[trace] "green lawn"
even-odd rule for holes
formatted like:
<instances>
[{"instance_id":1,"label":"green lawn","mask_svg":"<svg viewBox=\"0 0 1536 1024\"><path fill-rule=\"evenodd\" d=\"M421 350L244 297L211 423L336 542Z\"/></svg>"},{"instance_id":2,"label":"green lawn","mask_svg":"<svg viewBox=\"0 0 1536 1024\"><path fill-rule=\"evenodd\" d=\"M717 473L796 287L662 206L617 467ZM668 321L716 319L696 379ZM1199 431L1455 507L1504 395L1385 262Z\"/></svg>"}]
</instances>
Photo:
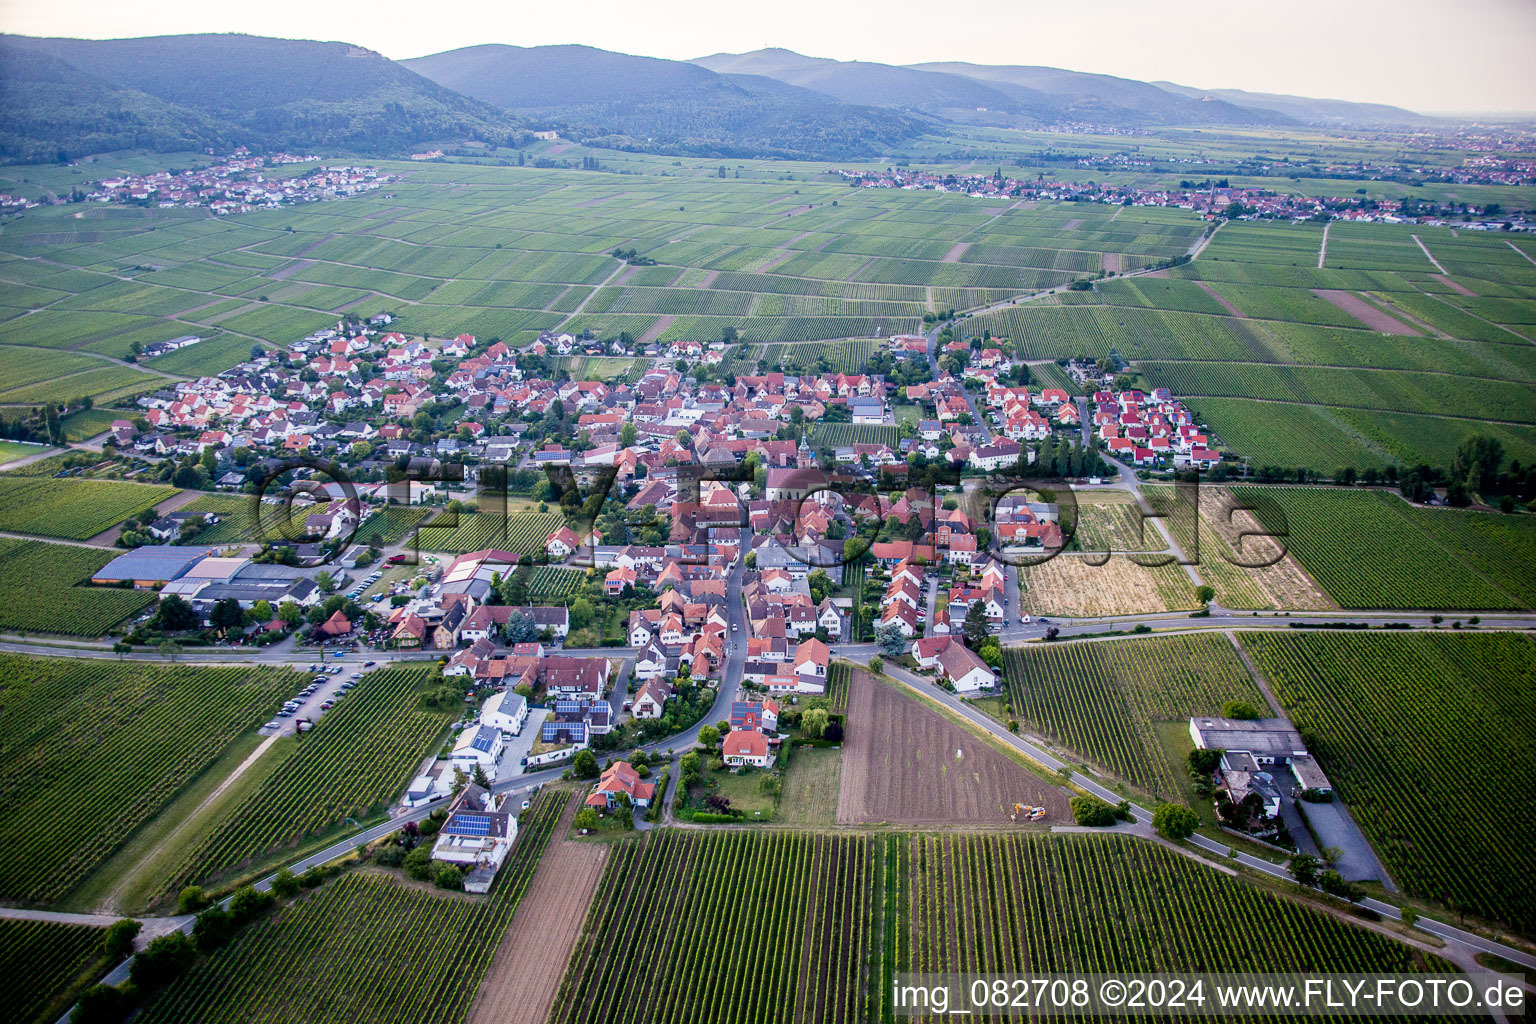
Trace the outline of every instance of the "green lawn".
<instances>
[{"instance_id":1,"label":"green lawn","mask_svg":"<svg viewBox=\"0 0 1536 1024\"><path fill-rule=\"evenodd\" d=\"M835 821L841 773L841 749L808 747L791 751L784 773L776 821L784 824L803 825L830 825Z\"/></svg>"}]
</instances>

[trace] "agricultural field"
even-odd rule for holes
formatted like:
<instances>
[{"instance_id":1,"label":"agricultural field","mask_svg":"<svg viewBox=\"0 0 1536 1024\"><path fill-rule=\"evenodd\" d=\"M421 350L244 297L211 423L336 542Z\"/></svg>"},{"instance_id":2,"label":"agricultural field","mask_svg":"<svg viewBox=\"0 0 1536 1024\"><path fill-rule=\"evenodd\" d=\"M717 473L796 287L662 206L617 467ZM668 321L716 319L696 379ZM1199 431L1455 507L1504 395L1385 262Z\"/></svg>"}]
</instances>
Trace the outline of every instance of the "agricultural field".
<instances>
[{"instance_id":1,"label":"agricultural field","mask_svg":"<svg viewBox=\"0 0 1536 1024\"><path fill-rule=\"evenodd\" d=\"M355 540L362 543L373 543L376 539L381 546L394 545L406 538L411 532L432 514L432 509L419 506L385 505L362 522L357 531Z\"/></svg>"},{"instance_id":2,"label":"agricultural field","mask_svg":"<svg viewBox=\"0 0 1536 1024\"><path fill-rule=\"evenodd\" d=\"M228 945L201 959L157 996L137 1018L147 1024L277 1022L349 1021L358 1024L414 1024L423 1020L462 1021L496 951L495 938L505 931L553 834L566 794L546 791L519 817L519 835L489 894L478 896L437 892L382 871L362 868L297 899L290 907L246 928Z\"/></svg>"},{"instance_id":3,"label":"agricultural field","mask_svg":"<svg viewBox=\"0 0 1536 1024\"><path fill-rule=\"evenodd\" d=\"M0 537L0 629L99 637L119 622L150 604L154 599L154 592L90 586L89 578L117 554L117 550Z\"/></svg>"},{"instance_id":4,"label":"agricultural field","mask_svg":"<svg viewBox=\"0 0 1536 1024\"><path fill-rule=\"evenodd\" d=\"M0 856L0 899L44 903L59 900L84 880L137 828L160 811L237 737L275 711L283 698L297 688L299 677L285 669L242 667L186 667L0 655L0 671L7 683L0 695L0 784L7 805L29 825L16 833Z\"/></svg>"},{"instance_id":5,"label":"agricultural field","mask_svg":"<svg viewBox=\"0 0 1536 1024\"><path fill-rule=\"evenodd\" d=\"M361 820L381 810L405 788L414 767L430 752L452 718L451 712L424 708L419 699L433 678L434 664L420 663L382 667L364 676L358 687L322 718L311 731L284 743L265 757L281 759L262 784L229 807L190 850L173 877L167 879L162 892L172 895L189 882L218 880L274 853L293 849L349 818Z\"/></svg>"},{"instance_id":6,"label":"agricultural field","mask_svg":"<svg viewBox=\"0 0 1536 1024\"><path fill-rule=\"evenodd\" d=\"M1528 935L1536 930L1536 896L1529 882L1536 868L1536 728L1529 710L1536 704L1536 644L1529 635L1302 633L1240 633L1241 639L1396 882L1406 891L1506 924Z\"/></svg>"},{"instance_id":7,"label":"agricultural field","mask_svg":"<svg viewBox=\"0 0 1536 1024\"><path fill-rule=\"evenodd\" d=\"M849 684L853 667L850 663L843 661L833 661L829 667L825 694L829 703L829 710L835 713L845 712L847 707Z\"/></svg>"},{"instance_id":8,"label":"agricultural field","mask_svg":"<svg viewBox=\"0 0 1536 1024\"><path fill-rule=\"evenodd\" d=\"M544 554L546 537L565 522L560 513L522 513L507 515L491 512L456 513L444 512L418 529L415 544L421 550L456 554L488 548L511 551L525 557Z\"/></svg>"},{"instance_id":9,"label":"agricultural field","mask_svg":"<svg viewBox=\"0 0 1536 1024\"><path fill-rule=\"evenodd\" d=\"M895 425L836 423L816 423L808 433L807 442L815 449L829 448L834 449L855 444L884 444L894 450L900 439L899 427Z\"/></svg>"},{"instance_id":10,"label":"agricultural field","mask_svg":"<svg viewBox=\"0 0 1536 1024\"><path fill-rule=\"evenodd\" d=\"M384 161L380 166L405 178L384 194L216 219L179 209L128 218L116 210L38 208L0 235L0 254L41 257L76 269L37 275L30 260L0 263L0 308L35 311L0 325L0 343L127 356L131 347L194 332L208 339L155 365L178 374L202 373L243 359L252 344L285 346L347 311L395 313L406 332L443 337L465 332L518 344L555 327L658 342L717 339L733 328L742 341L769 344L855 339L825 354L838 368L856 369L869 339L917 329L932 303L961 310L1062 283L1112 262L1127 270L1184 253L1203 227L1193 215L1125 209L1111 226L1109 211L981 204L967 197L893 190L855 190L831 181L798 181L793 189L755 169L742 181L654 174L576 177L560 171L456 164L451 170ZM608 254L632 247L658 265L630 268ZM141 370L114 369L154 384ZM74 387L105 388L106 382L80 381Z\"/></svg>"},{"instance_id":11,"label":"agricultural field","mask_svg":"<svg viewBox=\"0 0 1536 1024\"><path fill-rule=\"evenodd\" d=\"M1502 514L1411 506L1392 491L1233 486L1230 493L1253 506L1257 517L1273 535L1286 537L1285 546L1304 570L1343 608L1515 610L1536 607L1536 521Z\"/></svg>"},{"instance_id":12,"label":"agricultural field","mask_svg":"<svg viewBox=\"0 0 1536 1024\"><path fill-rule=\"evenodd\" d=\"M614 847L549 1019L556 1024L656 1021L867 1021L868 965L880 955L872 943L872 920L882 905L878 888L880 839L855 835L666 830ZM755 941L721 941L722 921L753 907Z\"/></svg>"},{"instance_id":13,"label":"agricultural field","mask_svg":"<svg viewBox=\"0 0 1536 1024\"><path fill-rule=\"evenodd\" d=\"M1182 566L1172 563L1150 567L1133 562L1134 556L1154 560L1169 556L1137 556L1117 554L1104 561L1102 552L1096 556L1064 553L1037 564L1025 564L1018 567L1021 613L1084 617L1189 610L1198 608L1194 586Z\"/></svg>"},{"instance_id":14,"label":"agricultural field","mask_svg":"<svg viewBox=\"0 0 1536 1024\"><path fill-rule=\"evenodd\" d=\"M1074 495L1075 503L1068 515L1075 518L1073 529L1073 539L1066 550L1089 552L1161 551L1167 548L1167 543L1151 521L1143 518L1136 505L1134 496L1124 491L1084 491Z\"/></svg>"},{"instance_id":15,"label":"agricultural field","mask_svg":"<svg viewBox=\"0 0 1536 1024\"><path fill-rule=\"evenodd\" d=\"M49 478L0 476L0 530L78 540L86 540L178 493L174 487L91 480L58 480Z\"/></svg>"},{"instance_id":16,"label":"agricultural field","mask_svg":"<svg viewBox=\"0 0 1536 1024\"><path fill-rule=\"evenodd\" d=\"M34 444L11 441L0 441L0 466L46 451L47 447Z\"/></svg>"},{"instance_id":17,"label":"agricultural field","mask_svg":"<svg viewBox=\"0 0 1536 1024\"><path fill-rule=\"evenodd\" d=\"M1119 354L1153 387L1166 386L1199 413L1227 449L1260 465L1308 468L1319 473L1415 464L1445 465L1461 440L1481 433L1497 436L1513 461L1536 459L1536 351L1530 346L1536 268L1495 239L1454 237L1445 229L1336 222L1330 229L1326 265L1319 268L1323 232L1317 224L1224 223L1198 259L1154 276L1098 282L1092 291L1058 294L965 321L963 331L1013 338L1030 361L1084 354L1098 358ZM1438 273L1418 242L1437 253L1454 278Z\"/></svg>"},{"instance_id":18,"label":"agricultural field","mask_svg":"<svg viewBox=\"0 0 1536 1024\"><path fill-rule=\"evenodd\" d=\"M1142 492L1187 557L1197 561L1201 580L1216 589L1215 603L1226 608L1248 610L1324 610L1338 607L1288 552L1284 539L1272 538L1251 511L1247 511L1228 487L1207 484L1194 491L1167 486L1143 485Z\"/></svg>"},{"instance_id":19,"label":"agricultural field","mask_svg":"<svg viewBox=\"0 0 1536 1024\"><path fill-rule=\"evenodd\" d=\"M894 967L910 972L1033 973L1340 971L1365 973L1454 970L1447 962L1313 908L1227 876L1152 843L1125 836L993 835L914 836L901 852L900 895L907 919Z\"/></svg>"},{"instance_id":20,"label":"agricultural field","mask_svg":"<svg viewBox=\"0 0 1536 1024\"><path fill-rule=\"evenodd\" d=\"M587 571L550 566L537 566L528 584L528 594L531 599L551 599L560 600L573 594L584 586L587 579Z\"/></svg>"},{"instance_id":21,"label":"agricultural field","mask_svg":"<svg viewBox=\"0 0 1536 1024\"><path fill-rule=\"evenodd\" d=\"M1096 642L1031 645L1006 651L1002 676L1006 686L1007 712L1028 731L1037 731L1085 760L1159 798L1172 799L1180 792L1176 776L1183 766L1170 764L1152 724L1220 712L1226 701L1243 700L1263 709L1266 702L1225 635L1204 633Z\"/></svg>"},{"instance_id":22,"label":"agricultural field","mask_svg":"<svg viewBox=\"0 0 1536 1024\"><path fill-rule=\"evenodd\" d=\"M284 501L262 500L254 495L204 495L199 496L183 507L184 511L217 515L221 519L218 523L206 526L196 537L196 543L206 545L234 545L302 538L305 533L305 520L308 514L324 512L330 503L301 504L296 502L290 509Z\"/></svg>"},{"instance_id":23,"label":"agricultural field","mask_svg":"<svg viewBox=\"0 0 1536 1024\"><path fill-rule=\"evenodd\" d=\"M900 684L884 682L862 669L854 669L850 683L837 814L838 824L957 825L1008 825L1013 819L1013 804L1021 802L1048 807L1048 821L1061 822L1070 819L1067 792L1041 779L1020 763L965 728L948 720L924 700L909 694Z\"/></svg>"},{"instance_id":24,"label":"agricultural field","mask_svg":"<svg viewBox=\"0 0 1536 1024\"><path fill-rule=\"evenodd\" d=\"M10 1024L53 1024L67 1008L74 995L93 982L108 965L102 947L103 929L91 926L40 921L0 919L0 969L6 977L26 980L21 984L14 984L0 1019Z\"/></svg>"},{"instance_id":25,"label":"agricultural field","mask_svg":"<svg viewBox=\"0 0 1536 1024\"><path fill-rule=\"evenodd\" d=\"M777 824L798 827L829 827L835 822L839 802L842 766L841 749L806 746L793 749L783 769L782 786L773 819Z\"/></svg>"}]
</instances>

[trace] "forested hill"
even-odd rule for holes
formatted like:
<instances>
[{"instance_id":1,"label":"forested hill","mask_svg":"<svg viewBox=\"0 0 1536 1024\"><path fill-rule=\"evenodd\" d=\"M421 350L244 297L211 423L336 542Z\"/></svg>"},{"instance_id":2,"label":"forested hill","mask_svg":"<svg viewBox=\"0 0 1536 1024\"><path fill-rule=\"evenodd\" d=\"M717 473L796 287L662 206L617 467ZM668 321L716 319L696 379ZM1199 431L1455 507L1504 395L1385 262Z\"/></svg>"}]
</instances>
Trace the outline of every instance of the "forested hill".
<instances>
[{"instance_id":1,"label":"forested hill","mask_svg":"<svg viewBox=\"0 0 1536 1024\"><path fill-rule=\"evenodd\" d=\"M243 35L188 35L99 41L0 36L0 157L12 160L45 160L128 147L162 150L248 145L254 149L399 156L428 141L464 140L514 145L526 138L526 126L511 113L447 89L374 52L347 43L276 39Z\"/></svg>"},{"instance_id":2,"label":"forested hill","mask_svg":"<svg viewBox=\"0 0 1536 1024\"><path fill-rule=\"evenodd\" d=\"M844 102L820 93L756 75L722 75L690 63L621 54L585 46L518 47L492 44L465 48L405 61L401 64L451 89L528 117L560 123L577 139L617 148L637 148L694 155L828 157L885 154L911 141L934 123L928 118Z\"/></svg>"}]
</instances>

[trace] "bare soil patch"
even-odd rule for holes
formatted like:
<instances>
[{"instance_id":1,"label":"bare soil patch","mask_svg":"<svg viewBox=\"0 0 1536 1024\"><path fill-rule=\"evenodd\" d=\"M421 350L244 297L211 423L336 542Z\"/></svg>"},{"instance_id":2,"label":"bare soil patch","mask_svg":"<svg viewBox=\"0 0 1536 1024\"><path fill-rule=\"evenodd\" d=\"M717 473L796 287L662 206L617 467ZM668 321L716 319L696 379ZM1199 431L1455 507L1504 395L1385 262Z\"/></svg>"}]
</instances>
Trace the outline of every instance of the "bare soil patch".
<instances>
[{"instance_id":1,"label":"bare soil patch","mask_svg":"<svg viewBox=\"0 0 1536 1024\"><path fill-rule=\"evenodd\" d=\"M1079 218L1075 218L1067 220L1063 225L1062 230L1067 231L1072 231L1081 228L1083 220Z\"/></svg>"},{"instance_id":2,"label":"bare soil patch","mask_svg":"<svg viewBox=\"0 0 1536 1024\"><path fill-rule=\"evenodd\" d=\"M720 272L717 270L708 270L694 287L702 289L707 289L712 287L713 283L718 277Z\"/></svg>"},{"instance_id":3,"label":"bare soil patch","mask_svg":"<svg viewBox=\"0 0 1536 1024\"><path fill-rule=\"evenodd\" d=\"M1354 293L1341 290L1313 289L1314 294L1359 320L1372 330L1395 335L1417 337L1422 336L1409 326L1370 304Z\"/></svg>"},{"instance_id":4,"label":"bare soil patch","mask_svg":"<svg viewBox=\"0 0 1536 1024\"><path fill-rule=\"evenodd\" d=\"M756 269L755 272L760 274L769 272L780 265L786 262L797 253L786 251L780 255L776 256Z\"/></svg>"},{"instance_id":5,"label":"bare soil patch","mask_svg":"<svg viewBox=\"0 0 1536 1024\"><path fill-rule=\"evenodd\" d=\"M1120 273L1122 269L1122 256L1118 253L1111 253L1107 252L1101 254L1101 268L1106 272Z\"/></svg>"},{"instance_id":6,"label":"bare soil patch","mask_svg":"<svg viewBox=\"0 0 1536 1024\"><path fill-rule=\"evenodd\" d=\"M626 265L614 279L610 282L611 286L624 286L630 279L634 277L640 268L635 265Z\"/></svg>"},{"instance_id":7,"label":"bare soil patch","mask_svg":"<svg viewBox=\"0 0 1536 1024\"><path fill-rule=\"evenodd\" d=\"M1436 273L1429 275L1434 279L1449 287L1458 294L1467 297L1477 297L1478 294L1465 286L1451 279L1448 275Z\"/></svg>"},{"instance_id":8,"label":"bare soil patch","mask_svg":"<svg viewBox=\"0 0 1536 1024\"><path fill-rule=\"evenodd\" d=\"M1240 318L1246 318L1246 314L1238 307L1228 299L1215 290L1212 286L1203 281L1196 281L1197 285L1224 308L1229 315Z\"/></svg>"},{"instance_id":9,"label":"bare soil patch","mask_svg":"<svg viewBox=\"0 0 1536 1024\"><path fill-rule=\"evenodd\" d=\"M671 327L676 318L675 315L663 315L637 340L640 346L648 345L658 339L665 331Z\"/></svg>"},{"instance_id":10,"label":"bare soil patch","mask_svg":"<svg viewBox=\"0 0 1536 1024\"><path fill-rule=\"evenodd\" d=\"M547 1019L560 982L579 935L608 854L607 844L577 842L565 838L581 801L574 795L565 809L551 841L505 933L468 1016L468 1024L542 1024Z\"/></svg>"},{"instance_id":11,"label":"bare soil patch","mask_svg":"<svg viewBox=\"0 0 1536 1024\"><path fill-rule=\"evenodd\" d=\"M948 263L957 263L972 243L967 242L958 242L953 245L942 259L941 262Z\"/></svg>"},{"instance_id":12,"label":"bare soil patch","mask_svg":"<svg viewBox=\"0 0 1536 1024\"><path fill-rule=\"evenodd\" d=\"M1048 820L1061 821L1069 814L1068 796L974 734L952 722L895 686L857 669L852 673L837 815L838 824L886 823L922 826L945 824L982 825L1010 825L1014 802L1048 807Z\"/></svg>"}]
</instances>

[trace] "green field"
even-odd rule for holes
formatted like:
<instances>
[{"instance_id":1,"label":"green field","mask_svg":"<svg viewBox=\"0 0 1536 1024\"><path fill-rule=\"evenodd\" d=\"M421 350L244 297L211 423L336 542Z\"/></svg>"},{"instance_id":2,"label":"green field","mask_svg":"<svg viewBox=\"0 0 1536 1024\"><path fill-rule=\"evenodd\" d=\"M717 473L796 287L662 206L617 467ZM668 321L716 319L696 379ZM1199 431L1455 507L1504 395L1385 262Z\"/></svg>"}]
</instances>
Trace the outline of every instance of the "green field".
<instances>
[{"instance_id":1,"label":"green field","mask_svg":"<svg viewBox=\"0 0 1536 1024\"><path fill-rule=\"evenodd\" d=\"M0 969L8 977L25 980L25 984L17 985L0 1016L8 1024L53 1024L67 1008L74 995L96 980L108 965L102 947L103 929L90 926L26 920L0 920Z\"/></svg>"},{"instance_id":2,"label":"green field","mask_svg":"<svg viewBox=\"0 0 1536 1024\"><path fill-rule=\"evenodd\" d=\"M1361 971L1446 970L1450 965L1389 938L1233 879L1145 841L1121 836L830 834L670 831L614 847L554 1005L553 1022L873 1021L893 1019L891 978L908 972ZM740 914L753 913L759 942L720 941Z\"/></svg>"},{"instance_id":3,"label":"green field","mask_svg":"<svg viewBox=\"0 0 1536 1024\"><path fill-rule=\"evenodd\" d=\"M176 494L176 488L94 480L57 480L48 478L0 476L0 530L81 540L88 539Z\"/></svg>"},{"instance_id":4,"label":"green field","mask_svg":"<svg viewBox=\"0 0 1536 1024\"><path fill-rule=\"evenodd\" d=\"M0 858L0 899L47 903L65 896L212 762L235 737L261 723L298 684L299 677L284 669L184 667L0 655L6 686L0 690L0 779L7 805L29 825L13 835Z\"/></svg>"},{"instance_id":5,"label":"green field","mask_svg":"<svg viewBox=\"0 0 1536 1024\"><path fill-rule=\"evenodd\" d=\"M220 818L188 853L173 877L166 880L162 892L172 894L189 882L221 879L259 859L291 848L349 818L360 819L383 810L405 787L416 765L430 750L451 719L450 713L422 708L418 699L433 677L434 664L422 663L381 668L364 677L357 688L317 722L314 730L286 741L265 757L277 759L277 768L251 793L222 810Z\"/></svg>"},{"instance_id":6,"label":"green field","mask_svg":"<svg viewBox=\"0 0 1536 1024\"><path fill-rule=\"evenodd\" d=\"M47 450L44 446L11 441L0 441L0 465L4 465L29 456L35 455Z\"/></svg>"},{"instance_id":7,"label":"green field","mask_svg":"<svg viewBox=\"0 0 1536 1024\"><path fill-rule=\"evenodd\" d=\"M154 999L137 1019L148 1024L278 1022L348 1021L354 1024L417 1024L422 1021L462 1021L549 840L568 794L546 790L518 820L518 837L489 894L479 897L434 892L377 871L359 870L297 900L291 907L245 929L232 943L198 962Z\"/></svg>"},{"instance_id":8,"label":"green field","mask_svg":"<svg viewBox=\"0 0 1536 1024\"><path fill-rule=\"evenodd\" d=\"M1153 728L1153 722L1182 720L1194 715L1219 713L1226 702L1239 699L1265 708L1265 701L1225 635L1194 634L1190 635L1025 647L1006 651L1003 675L1010 712L1027 731L1038 731L1095 765L1156 796L1171 800L1179 791L1177 776L1184 766L1171 764Z\"/></svg>"},{"instance_id":9,"label":"green field","mask_svg":"<svg viewBox=\"0 0 1536 1024\"><path fill-rule=\"evenodd\" d=\"M506 515L492 512L454 513L445 512L418 531L416 542L420 550L453 553L460 553L488 548L511 551L526 557L543 554L548 534L559 528L565 521L560 513L525 513Z\"/></svg>"},{"instance_id":10,"label":"green field","mask_svg":"<svg viewBox=\"0 0 1536 1024\"><path fill-rule=\"evenodd\" d=\"M1536 895L1530 884L1536 865L1536 723L1529 711L1536 705L1536 642L1522 634L1457 635L1311 634L1268 632L1240 635L1280 700L1396 882L1411 894L1425 896L1530 933L1536 926Z\"/></svg>"},{"instance_id":11,"label":"green field","mask_svg":"<svg viewBox=\"0 0 1536 1024\"><path fill-rule=\"evenodd\" d=\"M0 538L0 629L97 636L154 601L153 592L92 586L88 582L91 576L120 552L113 549L48 543L42 541Z\"/></svg>"},{"instance_id":12,"label":"green field","mask_svg":"<svg viewBox=\"0 0 1536 1024\"><path fill-rule=\"evenodd\" d=\"M1413 507L1393 493L1383 491L1241 486L1231 488L1235 495L1256 505L1258 518L1273 534L1284 535L1287 549L1332 598L1345 608L1464 609L1528 609L1536 606L1536 521L1501 514Z\"/></svg>"}]
</instances>

